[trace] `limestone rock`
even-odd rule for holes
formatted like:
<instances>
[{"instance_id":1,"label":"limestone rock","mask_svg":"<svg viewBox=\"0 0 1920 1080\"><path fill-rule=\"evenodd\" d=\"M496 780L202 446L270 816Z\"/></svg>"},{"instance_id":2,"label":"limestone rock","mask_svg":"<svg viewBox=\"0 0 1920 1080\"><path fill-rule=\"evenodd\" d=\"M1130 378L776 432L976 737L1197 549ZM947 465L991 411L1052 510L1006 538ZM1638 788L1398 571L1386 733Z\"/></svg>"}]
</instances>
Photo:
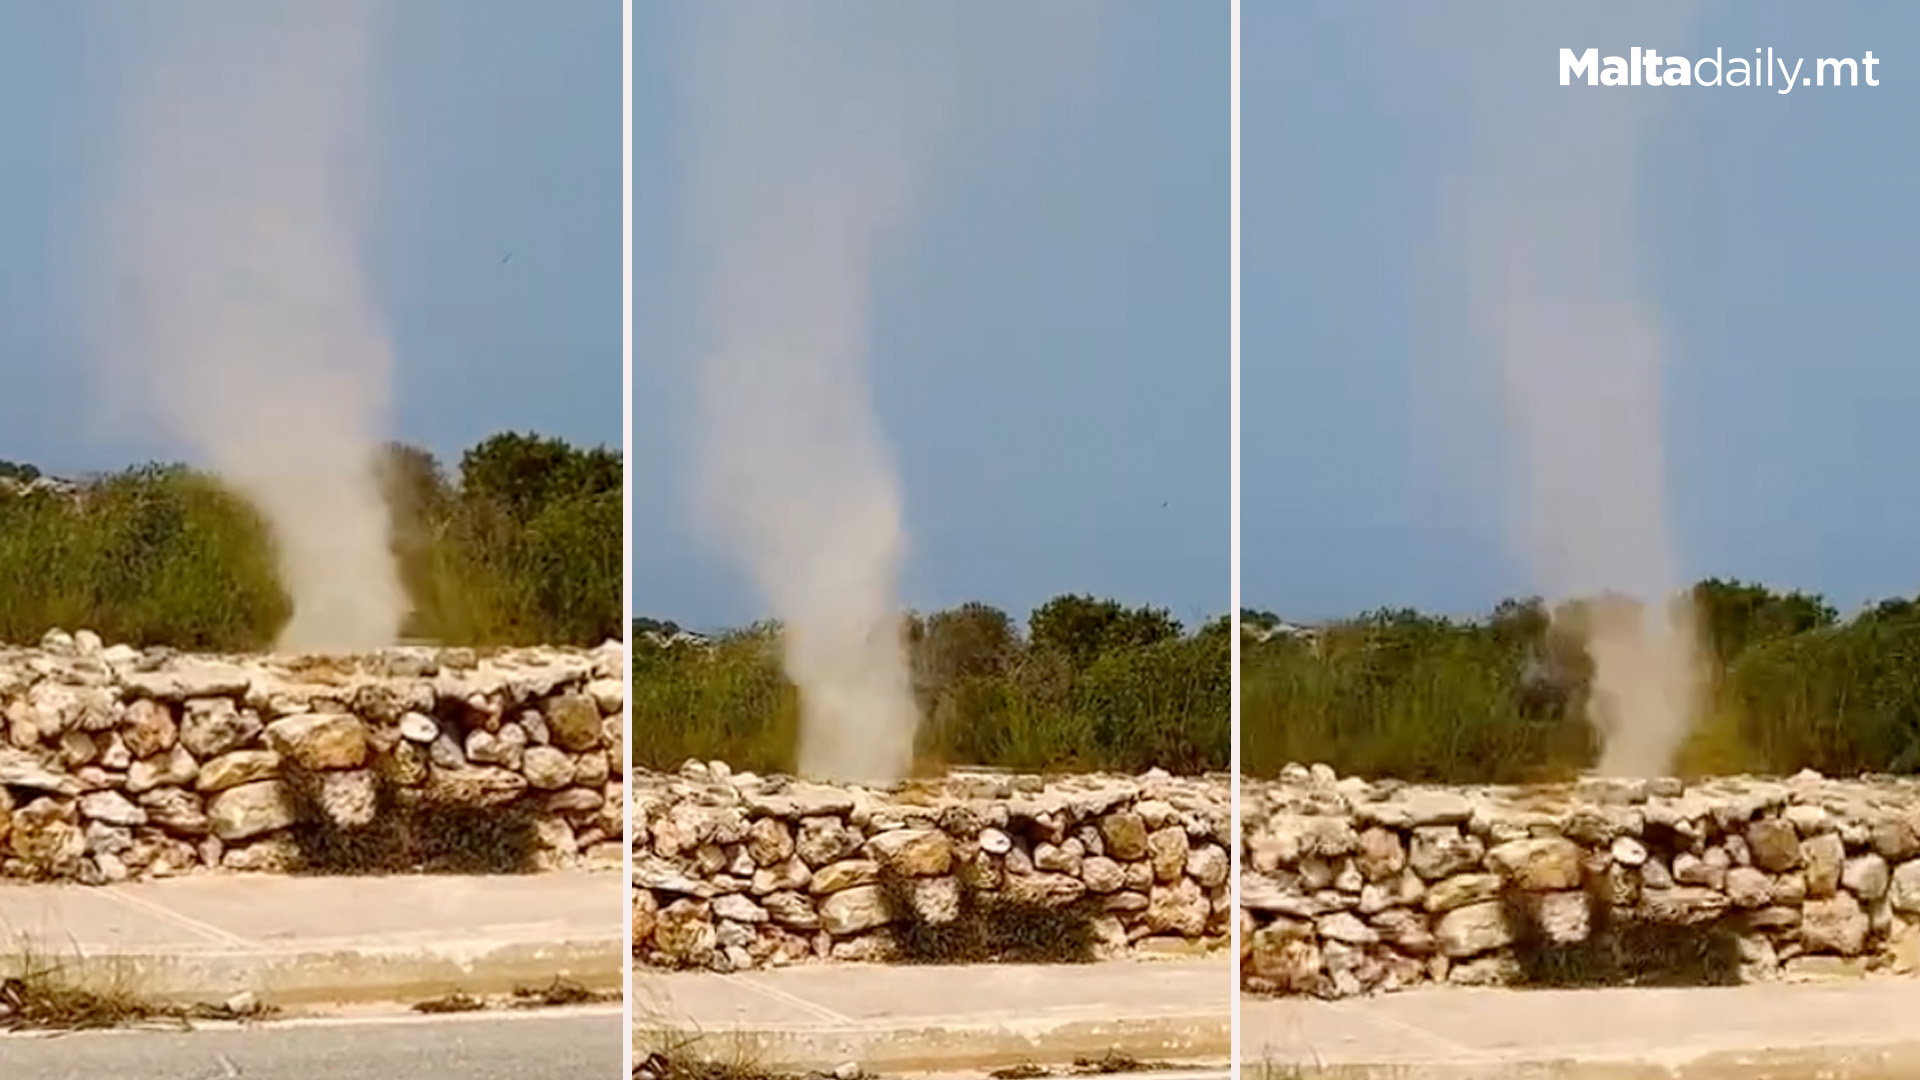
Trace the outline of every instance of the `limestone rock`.
<instances>
[{"instance_id":1,"label":"limestone rock","mask_svg":"<svg viewBox=\"0 0 1920 1080\"><path fill-rule=\"evenodd\" d=\"M199 769L198 763L185 748L176 745L173 749L150 758L134 761L128 773L125 785L127 791L136 795L163 786L187 786L195 783Z\"/></svg>"},{"instance_id":2,"label":"limestone rock","mask_svg":"<svg viewBox=\"0 0 1920 1080\"><path fill-rule=\"evenodd\" d=\"M1580 849L1573 842L1560 837L1512 841L1495 847L1486 856L1488 865L1520 889L1537 892L1575 889L1581 885Z\"/></svg>"},{"instance_id":3,"label":"limestone rock","mask_svg":"<svg viewBox=\"0 0 1920 1080\"><path fill-rule=\"evenodd\" d=\"M228 843L263 835L292 825L295 820L294 812L278 780L260 780L237 786L214 795L208 804L207 813L213 834Z\"/></svg>"},{"instance_id":4,"label":"limestone rock","mask_svg":"<svg viewBox=\"0 0 1920 1080\"><path fill-rule=\"evenodd\" d=\"M1469 957L1508 945L1514 938L1501 904L1493 901L1485 901L1450 910L1441 917L1435 929L1435 937L1443 954L1451 958Z\"/></svg>"},{"instance_id":5,"label":"limestone rock","mask_svg":"<svg viewBox=\"0 0 1920 1080\"><path fill-rule=\"evenodd\" d=\"M555 790L568 786L573 780L574 769L572 759L562 751L546 746L537 746L526 749L522 770L527 783L539 790Z\"/></svg>"},{"instance_id":6,"label":"limestone rock","mask_svg":"<svg viewBox=\"0 0 1920 1080\"><path fill-rule=\"evenodd\" d=\"M134 826L147 824L148 817L146 813L123 795L111 790L93 792L83 796L79 800L80 815L87 820L100 821L111 825Z\"/></svg>"},{"instance_id":7,"label":"limestone rock","mask_svg":"<svg viewBox=\"0 0 1920 1080\"><path fill-rule=\"evenodd\" d=\"M266 736L269 746L284 757L310 770L356 769L365 764L367 756L367 733L365 724L357 717L347 713L313 713L285 717L266 726Z\"/></svg>"},{"instance_id":8,"label":"limestone rock","mask_svg":"<svg viewBox=\"0 0 1920 1080\"><path fill-rule=\"evenodd\" d=\"M151 823L175 835L198 838L206 835L211 826L201 800L191 792L179 787L158 787L139 796L138 803Z\"/></svg>"},{"instance_id":9,"label":"limestone rock","mask_svg":"<svg viewBox=\"0 0 1920 1080\"><path fill-rule=\"evenodd\" d=\"M136 758L151 757L173 749L178 736L178 730L170 706L152 699L140 699L129 704L120 730L121 736L129 752Z\"/></svg>"},{"instance_id":10,"label":"limestone rock","mask_svg":"<svg viewBox=\"0 0 1920 1080\"><path fill-rule=\"evenodd\" d=\"M55 876L73 872L86 852L86 837L76 821L74 804L43 795L12 811L8 843L10 851L38 873Z\"/></svg>"},{"instance_id":11,"label":"limestone rock","mask_svg":"<svg viewBox=\"0 0 1920 1080\"><path fill-rule=\"evenodd\" d=\"M235 750L212 759L200 767L195 780L195 788L202 793L213 793L259 780L276 778L280 775L281 755L269 750Z\"/></svg>"},{"instance_id":12,"label":"limestone rock","mask_svg":"<svg viewBox=\"0 0 1920 1080\"><path fill-rule=\"evenodd\" d=\"M1829 832L1813 836L1801 842L1801 861L1805 869L1807 884L1807 895L1811 898L1831 898L1839 888L1845 851L1840 836Z\"/></svg>"},{"instance_id":13,"label":"limestone rock","mask_svg":"<svg viewBox=\"0 0 1920 1080\"><path fill-rule=\"evenodd\" d=\"M816 868L848 857L860 850L862 839L836 816L815 816L801 819L793 849L807 865Z\"/></svg>"},{"instance_id":14,"label":"limestone rock","mask_svg":"<svg viewBox=\"0 0 1920 1080\"><path fill-rule=\"evenodd\" d=\"M80 783L70 775L48 769L32 755L16 750L0 749L0 788L13 788L44 792L55 795L70 797L80 794Z\"/></svg>"},{"instance_id":15,"label":"limestone rock","mask_svg":"<svg viewBox=\"0 0 1920 1080\"><path fill-rule=\"evenodd\" d=\"M1153 831L1148 838L1148 855L1153 867L1155 880L1161 883L1172 883L1180 880L1183 876L1189 852L1189 843L1185 829L1177 826L1169 826Z\"/></svg>"},{"instance_id":16,"label":"limestone rock","mask_svg":"<svg viewBox=\"0 0 1920 1080\"><path fill-rule=\"evenodd\" d=\"M1888 898L1894 911L1909 915L1920 915L1920 857L1901 863L1892 873L1889 886Z\"/></svg>"},{"instance_id":17,"label":"limestone rock","mask_svg":"<svg viewBox=\"0 0 1920 1080\"><path fill-rule=\"evenodd\" d=\"M1776 818L1757 820L1747 828L1745 838L1755 865L1764 870L1775 873L1783 873L1797 868L1800 863L1801 850L1798 837L1792 826L1784 820Z\"/></svg>"},{"instance_id":18,"label":"limestone rock","mask_svg":"<svg viewBox=\"0 0 1920 1080\"><path fill-rule=\"evenodd\" d=\"M602 745L602 712L592 699L584 694L566 693L557 696L550 701L544 713L553 744L563 751L579 753L597 749Z\"/></svg>"},{"instance_id":19,"label":"limestone rock","mask_svg":"<svg viewBox=\"0 0 1920 1080\"><path fill-rule=\"evenodd\" d=\"M881 890L877 885L861 885L834 892L821 901L818 910L820 924L823 930L835 937L843 937L882 926L892 922L892 915L887 909Z\"/></svg>"},{"instance_id":20,"label":"limestone rock","mask_svg":"<svg viewBox=\"0 0 1920 1080\"><path fill-rule=\"evenodd\" d=\"M264 729L262 723L255 712L238 710L232 701L223 698L189 700L185 707L185 716L179 727L179 743L197 758L204 760L241 748L254 741Z\"/></svg>"},{"instance_id":21,"label":"limestone rock","mask_svg":"<svg viewBox=\"0 0 1920 1080\"><path fill-rule=\"evenodd\" d=\"M1135 861L1147 855L1148 833L1144 820L1135 812L1126 811L1109 814L1100 821L1100 831L1106 850L1113 858L1125 862Z\"/></svg>"},{"instance_id":22,"label":"limestone rock","mask_svg":"<svg viewBox=\"0 0 1920 1080\"><path fill-rule=\"evenodd\" d=\"M1829 899L1811 899L1804 905L1801 927L1801 941L1809 951L1837 953L1842 956L1854 956L1862 952L1869 929L1868 917L1856 899L1851 894L1841 893Z\"/></svg>"},{"instance_id":23,"label":"limestone rock","mask_svg":"<svg viewBox=\"0 0 1920 1080\"><path fill-rule=\"evenodd\" d=\"M500 806L511 802L525 793L529 785L527 777L502 768L483 766L433 770L424 789L427 798L446 804L477 807Z\"/></svg>"},{"instance_id":24,"label":"limestone rock","mask_svg":"<svg viewBox=\"0 0 1920 1080\"><path fill-rule=\"evenodd\" d=\"M347 829L358 829L369 825L374 821L378 807L377 791L374 774L366 769L328 771L320 775L319 803L323 812L334 824Z\"/></svg>"},{"instance_id":25,"label":"limestone rock","mask_svg":"<svg viewBox=\"0 0 1920 1080\"><path fill-rule=\"evenodd\" d=\"M952 864L952 841L946 834L936 829L919 828L894 830L877 834L867 841L866 848L870 858L899 874L912 877L938 876L948 872Z\"/></svg>"},{"instance_id":26,"label":"limestone rock","mask_svg":"<svg viewBox=\"0 0 1920 1080\"><path fill-rule=\"evenodd\" d=\"M440 734L439 724L431 717L411 711L402 715L398 726L401 736L411 742L422 745L431 744Z\"/></svg>"}]
</instances>

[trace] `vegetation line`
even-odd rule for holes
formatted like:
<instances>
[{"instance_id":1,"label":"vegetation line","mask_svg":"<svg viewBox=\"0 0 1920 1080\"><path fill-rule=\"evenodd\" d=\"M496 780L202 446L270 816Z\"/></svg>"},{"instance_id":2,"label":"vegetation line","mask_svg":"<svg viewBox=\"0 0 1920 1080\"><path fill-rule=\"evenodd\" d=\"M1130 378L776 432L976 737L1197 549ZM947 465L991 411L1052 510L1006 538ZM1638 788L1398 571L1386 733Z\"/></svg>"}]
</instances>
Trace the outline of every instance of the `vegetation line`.
<instances>
[{"instance_id":1,"label":"vegetation line","mask_svg":"<svg viewBox=\"0 0 1920 1080\"><path fill-rule=\"evenodd\" d=\"M92 629L108 641L191 650L256 651L270 647L289 614L287 597L278 584L272 540L259 515L210 475L180 465L150 464L79 482L52 480L33 466L0 461L0 642L35 643L49 628ZM561 439L503 432L467 450L451 479L428 451L392 444L381 462L396 552L413 610L400 636L450 645L593 644L618 636L622 628L622 457L616 449L573 447Z\"/></svg>"},{"instance_id":2,"label":"vegetation line","mask_svg":"<svg viewBox=\"0 0 1920 1080\"><path fill-rule=\"evenodd\" d=\"M1549 608L1537 600L1506 601L1485 618L1458 621L1408 610L1382 611L1320 627L1289 626L1268 612L1241 612L1243 769L1252 776L1274 776L1288 762L1329 764L1339 773L1443 783L1505 783L1568 780L1596 762L1598 745L1586 717L1592 665L1580 643L1587 620L1639 616L1633 601L1606 595ZM1810 768L1829 775L1920 771L1920 602L1886 601L1845 620L1820 596L1713 578L1690 591L1703 639L1702 708L1677 764L1680 775L1787 774Z\"/></svg>"},{"instance_id":3,"label":"vegetation line","mask_svg":"<svg viewBox=\"0 0 1920 1080\"><path fill-rule=\"evenodd\" d=\"M1189 631L1162 609L1071 595L1054 598L1030 614L1024 635L1006 612L978 603L906 619L904 629L921 716L917 759L927 773L958 765L987 765L1029 771L1144 771L1153 767L1184 774L1223 770L1229 766L1231 671L1229 624L1224 616ZM781 670L779 626L766 623L705 640L677 634L671 623L640 619L633 633L632 747L636 766L669 771L688 759L722 760L734 767L763 773L793 771L799 718L799 694Z\"/></svg>"}]
</instances>

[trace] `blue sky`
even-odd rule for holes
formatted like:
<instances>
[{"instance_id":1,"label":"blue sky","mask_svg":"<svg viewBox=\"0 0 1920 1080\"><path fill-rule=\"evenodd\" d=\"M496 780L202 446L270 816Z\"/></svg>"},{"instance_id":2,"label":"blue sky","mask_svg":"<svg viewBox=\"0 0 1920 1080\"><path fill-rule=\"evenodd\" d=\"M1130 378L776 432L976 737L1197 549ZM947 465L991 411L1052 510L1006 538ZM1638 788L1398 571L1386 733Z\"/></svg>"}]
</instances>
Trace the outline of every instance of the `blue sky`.
<instances>
[{"instance_id":1,"label":"blue sky","mask_svg":"<svg viewBox=\"0 0 1920 1080\"><path fill-rule=\"evenodd\" d=\"M585 444L621 444L621 109L620 6L613 2L555 4L521 0L386 0L389 30L374 225L367 250L374 295L395 339L395 434L454 461L463 448L502 429L535 430ZM112 6L14 3L0 14L0 234L0 458L35 462L56 472L91 471L181 453L164 442L89 422L97 395L65 285L85 232L90 168L108 152L103 131L113 108L109 53L138 45L110 23Z\"/></svg>"},{"instance_id":2,"label":"blue sky","mask_svg":"<svg viewBox=\"0 0 1920 1080\"><path fill-rule=\"evenodd\" d=\"M1486 363L1465 331L1465 289L1438 252L1449 185L1480 167L1467 99L1479 85L1500 109L1563 93L1628 94L1652 110L1638 154L1638 267L1667 333L1665 413L1672 529L1686 576L1732 576L1824 592L1845 611L1869 598L1920 593L1920 513L1912 464L1920 459L1920 372L1912 347L1920 151L1905 134L1920 103L1920 80L1903 45L1920 33L1920 5L1703 4L1682 32L1635 24L1615 6L1589 5L1560 28L1532 24L1517 5L1302 0L1246 6L1243 19L1243 603L1307 620L1402 604L1465 615L1530 588L1524 566L1506 543L1493 409L1430 375ZM1782 56L1880 56L1879 87L1805 89L1783 96L1764 89L1561 89L1557 49L1588 45L1623 54L1635 43L1693 57L1771 47Z\"/></svg>"},{"instance_id":3,"label":"blue sky","mask_svg":"<svg viewBox=\"0 0 1920 1080\"><path fill-rule=\"evenodd\" d=\"M981 599L1021 615L1055 594L1078 591L1164 606L1193 623L1230 606L1229 30L1226 4L1050 4L1047 36L1026 35L1024 6L974 4L932 15L962 16L984 41L1009 42L1018 51L962 80L961 118L911 236L880 278L871 337L876 409L900 465L911 549L903 585L906 603L924 609ZM743 577L688 524L687 446L677 425L689 406L686 372L698 361L679 223L685 216L679 122L689 3L636 4L634 34L634 610L699 626L731 625L768 614Z\"/></svg>"}]
</instances>

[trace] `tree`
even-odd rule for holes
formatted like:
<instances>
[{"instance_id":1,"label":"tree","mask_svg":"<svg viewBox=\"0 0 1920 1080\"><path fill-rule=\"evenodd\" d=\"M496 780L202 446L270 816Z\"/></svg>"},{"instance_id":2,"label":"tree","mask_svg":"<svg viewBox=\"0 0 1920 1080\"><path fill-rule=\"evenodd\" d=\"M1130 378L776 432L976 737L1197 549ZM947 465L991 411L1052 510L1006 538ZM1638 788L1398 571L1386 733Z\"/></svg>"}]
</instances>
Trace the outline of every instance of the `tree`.
<instances>
[{"instance_id":1,"label":"tree","mask_svg":"<svg viewBox=\"0 0 1920 1080\"><path fill-rule=\"evenodd\" d=\"M401 442L390 442L384 447L378 462L378 473L383 494L398 520L420 522L435 520L444 514L453 496L441 465L430 451Z\"/></svg>"},{"instance_id":2,"label":"tree","mask_svg":"<svg viewBox=\"0 0 1920 1080\"><path fill-rule=\"evenodd\" d=\"M916 682L935 692L962 679L999 676L1019 653L1020 643L1013 620L1005 612L984 603L971 602L909 622L909 643L916 662Z\"/></svg>"},{"instance_id":3,"label":"tree","mask_svg":"<svg viewBox=\"0 0 1920 1080\"><path fill-rule=\"evenodd\" d=\"M1077 666L1084 666L1100 655L1115 649L1142 647L1181 636L1181 626L1165 609L1149 607L1128 607L1116 601L1069 594L1056 597L1034 611L1029 618L1029 638L1036 648L1059 650Z\"/></svg>"},{"instance_id":4,"label":"tree","mask_svg":"<svg viewBox=\"0 0 1920 1080\"><path fill-rule=\"evenodd\" d=\"M1756 644L1835 624L1839 615L1821 596L1800 592L1778 593L1760 585L1715 578L1700 582L1690 591L1705 641L1719 660L1730 664Z\"/></svg>"},{"instance_id":5,"label":"tree","mask_svg":"<svg viewBox=\"0 0 1920 1080\"><path fill-rule=\"evenodd\" d=\"M619 492L572 495L548 504L527 526L525 542L531 597L547 635L563 640L594 643L620 635L623 591L623 510Z\"/></svg>"},{"instance_id":6,"label":"tree","mask_svg":"<svg viewBox=\"0 0 1920 1080\"><path fill-rule=\"evenodd\" d=\"M465 498L489 500L501 504L518 523L529 522L547 504L561 498L621 492L623 460L618 453L606 448L576 449L562 439L510 432L492 436L463 455L460 468L462 493Z\"/></svg>"}]
</instances>

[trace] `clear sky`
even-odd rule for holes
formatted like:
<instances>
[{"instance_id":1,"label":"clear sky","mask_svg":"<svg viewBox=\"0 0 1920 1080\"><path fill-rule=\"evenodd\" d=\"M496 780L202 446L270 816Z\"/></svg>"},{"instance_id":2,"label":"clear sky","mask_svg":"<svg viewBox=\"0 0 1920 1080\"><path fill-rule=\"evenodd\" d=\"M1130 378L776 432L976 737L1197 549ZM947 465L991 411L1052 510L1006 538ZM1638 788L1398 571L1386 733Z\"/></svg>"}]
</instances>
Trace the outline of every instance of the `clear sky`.
<instances>
[{"instance_id":1,"label":"clear sky","mask_svg":"<svg viewBox=\"0 0 1920 1080\"><path fill-rule=\"evenodd\" d=\"M1522 5L1297 0L1245 6L1243 22L1243 603L1308 620L1403 604L1464 615L1530 589L1525 569L1505 542L1495 412L1420 375L1487 363L1463 331L1465 293L1436 254L1448 185L1480 167L1467 101L1477 86L1500 109L1567 93L1629 94L1652 111L1638 155L1636 239L1643 285L1658 306L1669 348L1665 398L1671 519L1686 576L1731 576L1823 592L1846 611L1869 598L1920 593L1920 507L1913 464L1920 459L1920 366L1912 353L1920 152L1908 134L1920 102L1920 71L1908 46L1920 33L1920 4L1701 4L1682 32L1634 23L1606 4L1553 28L1520 17ZM1558 86L1558 48L1589 46L1624 55L1635 44L1694 57L1771 47L1785 57L1877 56L1878 88L1585 90Z\"/></svg>"},{"instance_id":2,"label":"clear sky","mask_svg":"<svg viewBox=\"0 0 1920 1080\"><path fill-rule=\"evenodd\" d=\"M1023 35L1024 4L969 4L926 16L963 16L988 39L1014 42L1025 52L963 84L962 121L912 233L878 289L872 340L876 408L901 467L910 550L904 585L906 603L924 610L977 599L1022 615L1053 595L1076 591L1165 606L1192 623L1230 607L1229 28L1227 4L1049 4L1046 37ZM738 571L697 539L687 512L687 448L676 425L688 407L692 300L677 227L685 212L679 130L689 2L636 4L634 34L634 602L636 613L703 627L735 624L769 614Z\"/></svg>"},{"instance_id":3,"label":"clear sky","mask_svg":"<svg viewBox=\"0 0 1920 1080\"><path fill-rule=\"evenodd\" d=\"M621 435L621 12L615 0L547 4L541 0L384 0L388 30L373 231L367 250L374 295L395 339L395 434L454 461L462 449L502 429L534 430L583 443L619 446ZM181 451L138 433L107 431L90 421L96 391L66 290L86 225L89 170L108 155L105 118L113 111L111 53L138 45L114 30L111 3L11 4L0 9L0 301L0 456L67 473L113 468Z\"/></svg>"}]
</instances>

